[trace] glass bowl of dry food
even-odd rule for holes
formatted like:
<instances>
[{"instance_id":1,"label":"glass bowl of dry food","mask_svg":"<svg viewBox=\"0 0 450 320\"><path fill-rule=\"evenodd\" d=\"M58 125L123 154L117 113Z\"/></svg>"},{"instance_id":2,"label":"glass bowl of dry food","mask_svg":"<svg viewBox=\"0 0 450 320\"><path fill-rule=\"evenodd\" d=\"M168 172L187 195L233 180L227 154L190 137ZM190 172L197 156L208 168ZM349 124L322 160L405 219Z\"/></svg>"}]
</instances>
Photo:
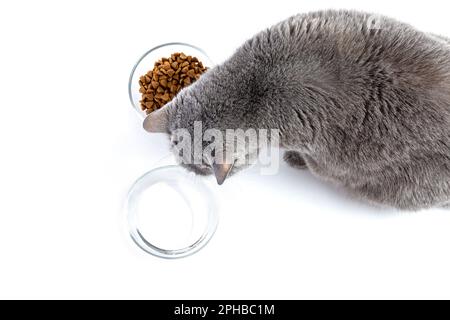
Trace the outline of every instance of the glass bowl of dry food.
<instances>
[{"instance_id":1,"label":"glass bowl of dry food","mask_svg":"<svg viewBox=\"0 0 450 320\"><path fill-rule=\"evenodd\" d=\"M212 61L204 51L196 46L185 43L176 42L159 45L153 48L145 53L137 62L133 68L130 76L128 88L130 100L134 108L140 116L144 117L149 113L161 107L168 102L183 88L196 81L205 71L213 66Z\"/></svg>"}]
</instances>

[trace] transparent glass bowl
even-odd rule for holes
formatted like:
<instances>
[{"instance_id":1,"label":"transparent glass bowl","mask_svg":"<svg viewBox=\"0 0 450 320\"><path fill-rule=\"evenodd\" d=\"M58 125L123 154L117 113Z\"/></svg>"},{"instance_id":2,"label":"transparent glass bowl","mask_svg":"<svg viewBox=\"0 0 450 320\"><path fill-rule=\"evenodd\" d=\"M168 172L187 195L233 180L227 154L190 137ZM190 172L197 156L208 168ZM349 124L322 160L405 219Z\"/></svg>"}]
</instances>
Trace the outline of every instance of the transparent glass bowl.
<instances>
[{"instance_id":1,"label":"transparent glass bowl","mask_svg":"<svg viewBox=\"0 0 450 320\"><path fill-rule=\"evenodd\" d=\"M218 223L218 216L215 198L209 187L205 183L205 177L198 176L177 165L168 165L151 170L138 179L132 186L129 191L125 207L128 221L129 233L136 244L146 252L158 257L171 259L189 256L204 247L215 233Z\"/></svg>"},{"instance_id":2,"label":"transparent glass bowl","mask_svg":"<svg viewBox=\"0 0 450 320\"><path fill-rule=\"evenodd\" d=\"M150 70L152 70L155 62L164 57L168 57L173 53L178 52L182 52L188 55L197 57L203 64L205 66L209 68L213 67L213 63L206 53L201 49L193 45L175 42L173 43L168 43L157 46L146 52L137 62L133 68L129 79L128 90L131 103L140 116L144 117L146 116L145 112L141 110L140 103L142 95L139 91L139 78Z\"/></svg>"},{"instance_id":3,"label":"transparent glass bowl","mask_svg":"<svg viewBox=\"0 0 450 320\"><path fill-rule=\"evenodd\" d=\"M217 227L218 217L215 198L209 186L205 183L208 178L196 175L174 164L175 160L162 159L167 163L158 163L159 167L148 172L138 179L129 190L125 206L128 222L129 233L136 244L147 253L164 258L179 258L189 256L204 247L212 237ZM213 67L213 63L204 51L195 46L184 43L167 43L153 48L144 54L137 62L133 68L129 79L128 90L131 103L141 118L145 118L146 114L140 107L141 94L139 90L139 78L153 68L155 62L164 57L169 57L172 53L181 52L198 58L207 67Z\"/></svg>"}]
</instances>

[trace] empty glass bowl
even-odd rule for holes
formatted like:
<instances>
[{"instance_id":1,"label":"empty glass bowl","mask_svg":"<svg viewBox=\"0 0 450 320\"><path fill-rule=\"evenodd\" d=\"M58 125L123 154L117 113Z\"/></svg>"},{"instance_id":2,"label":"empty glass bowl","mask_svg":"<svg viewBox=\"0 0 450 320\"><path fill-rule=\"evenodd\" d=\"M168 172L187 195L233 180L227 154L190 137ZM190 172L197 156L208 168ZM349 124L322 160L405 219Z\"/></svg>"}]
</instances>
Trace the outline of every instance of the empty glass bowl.
<instances>
[{"instance_id":1,"label":"empty glass bowl","mask_svg":"<svg viewBox=\"0 0 450 320\"><path fill-rule=\"evenodd\" d=\"M130 77L128 87L129 97L133 106L140 116L145 117L145 112L141 110L140 106L141 94L139 91L139 78L147 73L148 71L153 69L154 63L164 57L170 57L170 55L176 52L182 52L188 55L197 57L206 67L211 68L213 65L212 61L204 51L196 46L184 43L167 43L155 47L144 54L137 62L132 70Z\"/></svg>"},{"instance_id":2,"label":"empty glass bowl","mask_svg":"<svg viewBox=\"0 0 450 320\"><path fill-rule=\"evenodd\" d=\"M218 223L218 217L215 199L214 195L205 183L206 178L187 171L179 166L170 165L154 169L145 174L134 183L129 191L126 203L126 210L130 234L135 243L143 250L153 255L164 258L180 258L193 254L205 246L214 234Z\"/></svg>"}]
</instances>

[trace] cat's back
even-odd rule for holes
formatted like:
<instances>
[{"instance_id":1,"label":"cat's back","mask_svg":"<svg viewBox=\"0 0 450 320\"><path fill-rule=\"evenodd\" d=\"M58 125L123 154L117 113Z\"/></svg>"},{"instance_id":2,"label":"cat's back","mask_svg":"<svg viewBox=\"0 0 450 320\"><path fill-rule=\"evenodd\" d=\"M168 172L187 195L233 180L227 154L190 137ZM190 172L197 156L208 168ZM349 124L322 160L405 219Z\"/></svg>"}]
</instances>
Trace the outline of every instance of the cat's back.
<instances>
[{"instance_id":1,"label":"cat's back","mask_svg":"<svg viewBox=\"0 0 450 320\"><path fill-rule=\"evenodd\" d=\"M302 108L302 112L320 114L327 126L322 126L324 135L339 136L335 131L344 132L346 139L354 142L341 146L376 143L395 149L396 142L401 141L410 147L435 149L441 140L450 146L450 46L447 39L422 32L409 25L387 17L362 12L339 10L328 10L294 16L262 32L248 41L242 48L243 57L256 59L258 85L267 97L282 96L284 114L292 108Z\"/></svg>"},{"instance_id":2,"label":"cat's back","mask_svg":"<svg viewBox=\"0 0 450 320\"><path fill-rule=\"evenodd\" d=\"M327 10L293 16L263 31L246 42L236 55L244 64L257 66L254 72L254 82L259 84L257 92L264 92L263 96L272 97L281 95L285 102L297 101L304 108L313 109L325 103L326 114L335 116L330 121L353 124L347 130L356 131L364 130L370 132L383 121L393 126L401 119L411 118L410 126L415 130L431 123L439 126L441 133L448 135L450 124L450 44L445 38L431 35L416 29L409 25L387 17L362 12L342 10ZM247 60L254 60L249 64Z\"/></svg>"},{"instance_id":3,"label":"cat's back","mask_svg":"<svg viewBox=\"0 0 450 320\"><path fill-rule=\"evenodd\" d=\"M362 12L342 10L327 10L294 16L264 31L247 43L248 52L267 52L257 58L265 60L267 78L268 82L290 86L291 91L301 92L302 87L316 89L334 96L338 102L340 98L347 102L345 106L351 115L360 112L362 117L367 109L374 111L380 118L391 115L385 112L390 106L393 116L397 108L403 108L404 112L431 118L439 117L447 127L441 126L441 130L449 130L450 122L450 44L446 38L431 35L416 29L409 25L387 17ZM383 110L383 104L390 104ZM269 79L272 75L278 79Z\"/></svg>"},{"instance_id":4,"label":"cat's back","mask_svg":"<svg viewBox=\"0 0 450 320\"><path fill-rule=\"evenodd\" d=\"M255 60L260 70L268 76L268 80L281 85L286 82L301 84L311 80L318 85L322 84L342 88L346 83L350 86L359 85L367 79L372 80L376 77L399 88L417 88L423 91L430 90L449 91L450 99L450 43L447 39L422 32L409 25L384 16L355 11L341 10L327 10L293 16L267 29L247 41L238 53L243 53L243 57ZM279 79L270 79L271 74ZM284 80L279 75L285 75Z\"/></svg>"},{"instance_id":5,"label":"cat's back","mask_svg":"<svg viewBox=\"0 0 450 320\"><path fill-rule=\"evenodd\" d=\"M375 65L381 62L385 65L390 65L395 71L433 77L439 76L446 77L450 76L450 42L447 38L431 35L416 29L408 24L380 15L348 10L328 10L296 15L268 29L260 34L260 42L272 48L272 61L281 61L294 58L310 60L316 59L325 65L332 62L341 64L341 69L345 67L362 67Z\"/></svg>"}]
</instances>

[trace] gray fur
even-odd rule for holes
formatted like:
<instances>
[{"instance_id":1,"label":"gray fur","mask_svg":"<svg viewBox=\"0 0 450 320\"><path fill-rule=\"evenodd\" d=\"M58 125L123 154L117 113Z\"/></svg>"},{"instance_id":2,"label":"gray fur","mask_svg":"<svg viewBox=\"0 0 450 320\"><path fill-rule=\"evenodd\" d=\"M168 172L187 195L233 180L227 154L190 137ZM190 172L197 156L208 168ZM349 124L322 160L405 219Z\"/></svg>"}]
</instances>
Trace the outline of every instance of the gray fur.
<instances>
[{"instance_id":1,"label":"gray fur","mask_svg":"<svg viewBox=\"0 0 450 320\"><path fill-rule=\"evenodd\" d=\"M448 205L450 201L450 47L446 38L421 32L406 24L378 15L374 24L373 15L350 11L322 11L294 16L254 36L241 47L224 63L211 69L194 84L180 93L165 109L168 120L168 134L178 127L191 129L195 120L202 120L204 129L211 128L279 128L281 135L281 145L288 150L284 158L294 167L307 167L317 176L344 187L356 195L373 203L409 210ZM211 173L209 164L188 166L197 173ZM233 173L240 168L233 168Z\"/></svg>"}]
</instances>

